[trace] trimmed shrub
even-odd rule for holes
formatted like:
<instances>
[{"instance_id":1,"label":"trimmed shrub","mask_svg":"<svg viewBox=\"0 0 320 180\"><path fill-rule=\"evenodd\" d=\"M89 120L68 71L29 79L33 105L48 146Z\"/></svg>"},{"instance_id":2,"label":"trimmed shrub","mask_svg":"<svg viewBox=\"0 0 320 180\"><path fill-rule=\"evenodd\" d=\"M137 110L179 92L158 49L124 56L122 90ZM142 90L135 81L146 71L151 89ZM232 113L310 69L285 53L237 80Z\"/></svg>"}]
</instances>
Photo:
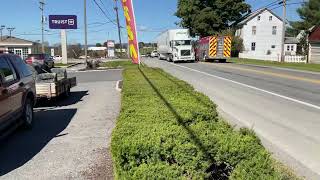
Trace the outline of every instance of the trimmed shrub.
<instances>
[{"instance_id":1,"label":"trimmed shrub","mask_svg":"<svg viewBox=\"0 0 320 180\"><path fill-rule=\"evenodd\" d=\"M215 104L207 97L196 91L188 84L171 76L159 69L140 67L123 62L125 67L121 111L116 127L113 132L111 148L115 169L116 179L240 179L285 179L285 173L274 168L273 161L253 132L247 129L235 130L218 116Z\"/></svg>"}]
</instances>

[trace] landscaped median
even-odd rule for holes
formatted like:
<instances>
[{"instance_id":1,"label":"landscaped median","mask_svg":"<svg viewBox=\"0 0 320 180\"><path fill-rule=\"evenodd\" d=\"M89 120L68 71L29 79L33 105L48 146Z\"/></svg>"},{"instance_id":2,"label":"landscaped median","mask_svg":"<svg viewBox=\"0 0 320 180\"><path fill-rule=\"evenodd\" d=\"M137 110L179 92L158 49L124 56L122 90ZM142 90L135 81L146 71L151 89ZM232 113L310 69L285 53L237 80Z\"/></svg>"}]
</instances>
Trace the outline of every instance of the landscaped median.
<instances>
[{"instance_id":1,"label":"landscaped median","mask_svg":"<svg viewBox=\"0 0 320 180\"><path fill-rule=\"evenodd\" d=\"M197 92L188 84L171 76L160 69L151 68L144 66L140 68L136 65L132 65L128 62L112 62L112 64L106 64L113 67L124 66L124 79L122 95L122 108L116 127L113 132L111 149L114 163L116 179L246 179L294 179L294 177L275 162L261 144L259 140L250 130L242 129L238 131L234 129L218 116L215 104L211 102L209 98L202 94Z\"/></svg>"}]
</instances>

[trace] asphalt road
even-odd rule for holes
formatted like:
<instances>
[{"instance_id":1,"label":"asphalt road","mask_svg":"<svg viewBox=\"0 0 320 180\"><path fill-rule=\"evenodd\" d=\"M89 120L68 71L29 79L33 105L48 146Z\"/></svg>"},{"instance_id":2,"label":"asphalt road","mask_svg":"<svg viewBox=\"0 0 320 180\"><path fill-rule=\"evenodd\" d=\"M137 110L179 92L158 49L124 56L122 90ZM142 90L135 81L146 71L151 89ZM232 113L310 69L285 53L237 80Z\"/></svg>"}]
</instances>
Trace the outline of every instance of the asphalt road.
<instances>
[{"instance_id":1,"label":"asphalt road","mask_svg":"<svg viewBox=\"0 0 320 180\"><path fill-rule=\"evenodd\" d=\"M210 97L219 107L219 111L228 121L239 126L243 126L253 128L268 149L279 159L293 169L300 175L307 177L307 179L320 179L320 74L303 72L274 68L233 64L229 63L224 64L216 63L182 63L176 64L149 58L142 61L150 66L161 68L175 76L193 85L199 91Z\"/></svg>"},{"instance_id":2,"label":"asphalt road","mask_svg":"<svg viewBox=\"0 0 320 180\"><path fill-rule=\"evenodd\" d=\"M120 93L116 89L116 82L121 79L121 71L117 70L112 71L71 72L69 72L69 76L76 76L79 82L78 86L72 89L71 96L67 99L59 99L56 101L41 101L35 111L35 122L33 130L18 130L1 143L0 150L0 179L18 179L20 180L29 179L112 179L113 170L111 158L109 151L109 146L112 130L115 125L115 121L120 109Z\"/></svg>"}]
</instances>

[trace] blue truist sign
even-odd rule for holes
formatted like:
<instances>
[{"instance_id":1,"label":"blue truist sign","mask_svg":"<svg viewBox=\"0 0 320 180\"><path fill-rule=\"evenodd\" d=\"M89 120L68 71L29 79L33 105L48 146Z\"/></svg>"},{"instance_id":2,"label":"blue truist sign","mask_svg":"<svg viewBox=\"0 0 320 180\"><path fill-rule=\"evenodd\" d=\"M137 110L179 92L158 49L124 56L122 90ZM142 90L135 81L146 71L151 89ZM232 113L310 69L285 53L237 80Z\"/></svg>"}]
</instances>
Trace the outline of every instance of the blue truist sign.
<instances>
[{"instance_id":1,"label":"blue truist sign","mask_svg":"<svg viewBox=\"0 0 320 180\"><path fill-rule=\"evenodd\" d=\"M77 29L77 16L73 15L49 15L49 28L52 29Z\"/></svg>"}]
</instances>

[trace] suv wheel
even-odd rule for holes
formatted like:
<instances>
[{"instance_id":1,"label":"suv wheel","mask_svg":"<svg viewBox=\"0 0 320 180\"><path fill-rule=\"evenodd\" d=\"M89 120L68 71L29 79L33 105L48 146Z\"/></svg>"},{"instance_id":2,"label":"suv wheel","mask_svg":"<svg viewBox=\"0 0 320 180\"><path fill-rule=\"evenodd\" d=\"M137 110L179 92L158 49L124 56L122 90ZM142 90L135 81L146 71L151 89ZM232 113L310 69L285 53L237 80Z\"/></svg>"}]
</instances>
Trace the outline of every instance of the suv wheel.
<instances>
[{"instance_id":1,"label":"suv wheel","mask_svg":"<svg viewBox=\"0 0 320 180\"><path fill-rule=\"evenodd\" d=\"M33 102L29 97L26 101L26 102L24 106L24 110L22 115L22 119L24 127L29 129L32 128L34 117L33 106Z\"/></svg>"}]
</instances>

